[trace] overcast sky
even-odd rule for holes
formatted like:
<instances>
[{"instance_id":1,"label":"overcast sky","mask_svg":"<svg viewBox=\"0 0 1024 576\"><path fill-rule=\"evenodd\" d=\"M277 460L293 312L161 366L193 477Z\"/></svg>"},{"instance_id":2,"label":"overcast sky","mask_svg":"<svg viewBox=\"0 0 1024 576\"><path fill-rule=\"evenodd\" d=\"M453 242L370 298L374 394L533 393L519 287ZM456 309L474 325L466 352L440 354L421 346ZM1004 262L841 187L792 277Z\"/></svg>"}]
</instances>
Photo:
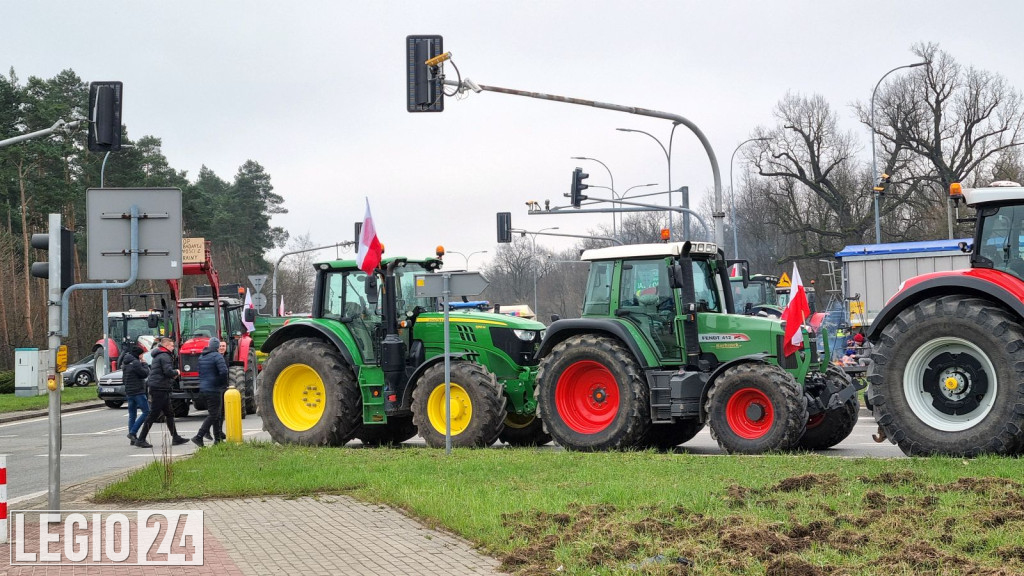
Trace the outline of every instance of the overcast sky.
<instances>
[{"instance_id":1,"label":"overcast sky","mask_svg":"<svg viewBox=\"0 0 1024 576\"><path fill-rule=\"evenodd\" d=\"M937 42L960 62L1003 74L1017 89L1024 89L1024 63L1019 52L1024 3L1017 1L720 1L314 2L177 0L173 2L3 0L0 64L25 80L30 76L49 78L70 67L84 80L119 80L124 82L123 118L130 137L157 136L171 165L194 178L204 163L228 181L248 158L263 164L290 213L273 219L295 236L308 233L316 246L352 239L352 223L361 219L367 197L388 255L426 256L439 244L464 253L495 249L495 212L511 210L513 227L534 230L558 225L560 232L584 234L599 223L611 224L611 215L526 216L526 200L565 204L572 168L582 166L594 185L609 185L607 172L596 163L571 160L571 156L594 156L609 166L619 192L638 184L668 182L665 156L652 138L615 131L619 127L648 131L667 144L671 122L628 114L487 92L447 100L443 114L411 114L405 111L405 37L411 34L440 34L463 76L482 84L575 97L678 114L698 125L711 140L727 188L730 155L757 126L772 124L772 108L788 92L825 95L860 139L864 162L870 162L869 131L855 121L849 104L868 100L875 83L889 69L917 61L909 49L917 41ZM694 207L713 186L708 158L696 137L680 126L674 139L672 185L689 185ZM540 238L538 245L563 248L569 240ZM489 254L472 258L474 269Z\"/></svg>"}]
</instances>

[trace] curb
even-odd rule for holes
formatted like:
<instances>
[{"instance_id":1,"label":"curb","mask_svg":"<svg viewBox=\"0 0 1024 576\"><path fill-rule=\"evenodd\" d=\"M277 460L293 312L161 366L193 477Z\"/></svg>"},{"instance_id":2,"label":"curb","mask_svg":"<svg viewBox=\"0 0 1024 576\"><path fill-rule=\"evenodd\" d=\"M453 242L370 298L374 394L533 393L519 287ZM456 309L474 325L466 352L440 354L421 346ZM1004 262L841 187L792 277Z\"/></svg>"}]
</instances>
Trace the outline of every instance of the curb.
<instances>
[{"instance_id":1,"label":"curb","mask_svg":"<svg viewBox=\"0 0 1024 576\"><path fill-rule=\"evenodd\" d=\"M0 424L40 417L47 416L49 413L48 409L41 409L37 410L29 410L0 414ZM80 411L97 407L106 406L102 400L95 400L62 405L61 409L61 413L73 412Z\"/></svg>"}]
</instances>

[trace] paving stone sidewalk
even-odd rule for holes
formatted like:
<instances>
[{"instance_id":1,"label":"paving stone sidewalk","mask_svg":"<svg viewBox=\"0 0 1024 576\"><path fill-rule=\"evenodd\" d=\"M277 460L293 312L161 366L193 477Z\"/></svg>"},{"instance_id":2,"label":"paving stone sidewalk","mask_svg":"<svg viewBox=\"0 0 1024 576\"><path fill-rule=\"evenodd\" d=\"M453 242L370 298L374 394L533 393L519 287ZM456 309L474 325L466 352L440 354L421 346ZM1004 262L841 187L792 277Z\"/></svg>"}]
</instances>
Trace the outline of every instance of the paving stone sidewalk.
<instances>
[{"instance_id":1,"label":"paving stone sidewalk","mask_svg":"<svg viewBox=\"0 0 1024 576\"><path fill-rule=\"evenodd\" d=\"M316 497L289 498L271 497L155 503L145 508L161 509L204 510L204 566L173 567L163 566L91 566L83 565L55 567L10 566L10 544L0 544L0 576L68 574L92 576L106 575L176 576L181 575L250 576L290 574L323 575L408 575L412 576L485 575L500 574L497 560L479 553L467 542L451 534L432 529L392 508L363 503L346 496L327 495ZM67 488L62 491L62 508L66 510L110 509L118 506L93 504L90 499L97 488L116 478L120 474ZM41 510L47 508L47 498L43 496L20 504L16 508Z\"/></svg>"}]
</instances>

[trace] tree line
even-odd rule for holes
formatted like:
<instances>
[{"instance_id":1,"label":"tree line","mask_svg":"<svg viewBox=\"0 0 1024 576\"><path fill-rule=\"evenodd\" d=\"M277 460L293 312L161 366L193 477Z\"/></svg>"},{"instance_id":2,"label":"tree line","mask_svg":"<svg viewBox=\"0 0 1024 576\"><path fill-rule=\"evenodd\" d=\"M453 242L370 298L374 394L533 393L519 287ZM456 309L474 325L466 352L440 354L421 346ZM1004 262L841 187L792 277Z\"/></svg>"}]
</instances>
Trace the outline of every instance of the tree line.
<instances>
[{"instance_id":1,"label":"tree line","mask_svg":"<svg viewBox=\"0 0 1024 576\"><path fill-rule=\"evenodd\" d=\"M89 153L84 121L79 129L0 148L0 370L12 366L14 347L46 347L46 282L29 276L29 266L37 258L29 243L32 233L47 233L47 214L60 212L64 226L75 232L75 281L89 281L86 265L86 189L99 187L104 154ZM183 235L212 241L214 262L223 282L244 282L248 274L268 272L271 266L263 256L268 250L285 245L289 237L286 230L270 225L271 216L287 212L282 196L274 192L270 174L255 160L246 160L232 177L226 180L204 165L194 177L171 166L161 150L161 138L148 134L132 140L123 126L121 151L111 153L105 166L104 187L172 187L182 189ZM0 76L0 141L50 127L59 119L69 121L87 118L88 85L71 70L65 70L50 79L31 77L22 83L12 67L7 76ZM85 355L102 335L101 294L97 291L75 292L71 298L69 346L73 355ZM165 282L139 281L129 292L167 292ZM191 295L194 285L205 283L205 278L185 277L181 293ZM121 310L120 291L110 291L110 310Z\"/></svg>"}]
</instances>

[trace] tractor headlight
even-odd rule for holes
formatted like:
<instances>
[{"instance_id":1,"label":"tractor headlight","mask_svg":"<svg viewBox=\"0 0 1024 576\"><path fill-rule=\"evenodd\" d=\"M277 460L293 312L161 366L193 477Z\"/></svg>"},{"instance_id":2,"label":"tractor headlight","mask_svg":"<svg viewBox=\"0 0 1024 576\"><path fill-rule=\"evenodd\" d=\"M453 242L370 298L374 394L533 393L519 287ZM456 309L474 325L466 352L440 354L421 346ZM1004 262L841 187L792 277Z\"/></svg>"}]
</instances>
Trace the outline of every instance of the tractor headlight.
<instances>
[{"instance_id":1,"label":"tractor headlight","mask_svg":"<svg viewBox=\"0 0 1024 576\"><path fill-rule=\"evenodd\" d=\"M531 342L538 336L538 331L516 329L513 332L517 338L525 342Z\"/></svg>"}]
</instances>

